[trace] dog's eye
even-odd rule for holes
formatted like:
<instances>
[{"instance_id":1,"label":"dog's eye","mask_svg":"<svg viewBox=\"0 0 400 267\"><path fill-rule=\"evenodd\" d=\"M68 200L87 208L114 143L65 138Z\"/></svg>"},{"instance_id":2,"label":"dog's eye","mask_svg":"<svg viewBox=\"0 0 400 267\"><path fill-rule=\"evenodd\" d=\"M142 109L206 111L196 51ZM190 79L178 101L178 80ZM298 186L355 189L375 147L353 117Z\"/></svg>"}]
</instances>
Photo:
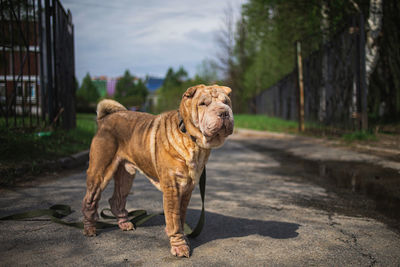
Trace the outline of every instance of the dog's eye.
<instances>
[{"instance_id":1,"label":"dog's eye","mask_svg":"<svg viewBox=\"0 0 400 267\"><path fill-rule=\"evenodd\" d=\"M204 100L200 102L199 106L208 106L211 102L208 100Z\"/></svg>"}]
</instances>

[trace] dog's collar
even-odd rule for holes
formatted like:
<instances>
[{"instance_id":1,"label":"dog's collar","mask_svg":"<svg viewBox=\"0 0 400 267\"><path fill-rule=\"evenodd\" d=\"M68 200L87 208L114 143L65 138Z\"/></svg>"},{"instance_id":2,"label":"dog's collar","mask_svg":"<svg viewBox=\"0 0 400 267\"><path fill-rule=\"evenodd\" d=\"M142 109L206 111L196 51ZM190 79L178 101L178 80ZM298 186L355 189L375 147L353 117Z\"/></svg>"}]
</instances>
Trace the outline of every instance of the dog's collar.
<instances>
[{"instance_id":1,"label":"dog's collar","mask_svg":"<svg viewBox=\"0 0 400 267\"><path fill-rule=\"evenodd\" d=\"M189 135L192 141L195 142L196 142L196 138L193 136L188 134L186 129L183 119L180 114L179 109L178 111L178 127L181 132L185 134L187 134Z\"/></svg>"},{"instance_id":2,"label":"dog's collar","mask_svg":"<svg viewBox=\"0 0 400 267\"><path fill-rule=\"evenodd\" d=\"M186 133L186 129L183 119L180 114L179 109L178 112L178 118L179 122L178 123L178 127L182 133Z\"/></svg>"}]
</instances>

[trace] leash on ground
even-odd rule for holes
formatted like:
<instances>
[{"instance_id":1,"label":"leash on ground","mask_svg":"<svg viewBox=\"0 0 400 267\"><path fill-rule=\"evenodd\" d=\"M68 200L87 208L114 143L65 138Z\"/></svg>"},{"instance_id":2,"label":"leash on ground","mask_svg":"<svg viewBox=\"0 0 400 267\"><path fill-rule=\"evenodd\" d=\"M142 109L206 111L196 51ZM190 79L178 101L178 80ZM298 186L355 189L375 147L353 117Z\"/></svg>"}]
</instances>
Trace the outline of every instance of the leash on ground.
<instances>
[{"instance_id":1,"label":"leash on ground","mask_svg":"<svg viewBox=\"0 0 400 267\"><path fill-rule=\"evenodd\" d=\"M50 220L56 223L76 228L83 229L83 222L67 222L62 219L73 212L69 205L60 204L56 204L47 209L39 209L11 215L0 218L0 220L20 220L44 216L48 216ZM195 238L201 233L205 220L205 213L204 202L205 196L206 174L205 166L200 178L199 184L202 206L201 213L198 221L196 227L192 230L190 226L185 223L184 227L184 231L187 236L191 238ZM128 212L128 217L132 217L131 221L135 228L141 225L157 215L164 215L163 213L147 214L147 210L135 210ZM103 229L117 227L119 225L100 221L96 222L96 229ZM105 214L105 211L111 211L110 209L106 208L100 212L101 217L105 219L116 219L115 216Z\"/></svg>"}]
</instances>

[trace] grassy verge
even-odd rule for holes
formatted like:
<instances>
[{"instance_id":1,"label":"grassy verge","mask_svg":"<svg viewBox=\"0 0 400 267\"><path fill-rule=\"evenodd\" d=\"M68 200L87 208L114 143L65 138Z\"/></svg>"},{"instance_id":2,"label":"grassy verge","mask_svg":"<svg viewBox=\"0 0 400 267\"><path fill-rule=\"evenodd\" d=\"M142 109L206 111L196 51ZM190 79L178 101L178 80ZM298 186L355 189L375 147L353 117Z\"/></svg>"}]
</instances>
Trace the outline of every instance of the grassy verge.
<instances>
[{"instance_id":1,"label":"grassy verge","mask_svg":"<svg viewBox=\"0 0 400 267\"><path fill-rule=\"evenodd\" d=\"M297 122L293 121L289 121L277 118L265 116L265 115L240 114L239 114L235 114L234 117L235 123L235 127L242 128L267 131L277 132L296 133L298 130L298 126Z\"/></svg>"},{"instance_id":2,"label":"grassy verge","mask_svg":"<svg viewBox=\"0 0 400 267\"><path fill-rule=\"evenodd\" d=\"M39 136L40 130L33 132L28 132L21 130L0 128L0 156L0 168L10 168L28 164L33 166L46 160L52 160L72 154L89 148L91 140L96 130L95 114L77 114L77 127L71 131L57 130L48 135Z\"/></svg>"},{"instance_id":3,"label":"grassy verge","mask_svg":"<svg viewBox=\"0 0 400 267\"><path fill-rule=\"evenodd\" d=\"M342 139L347 142L360 141L377 141L378 138L377 137L374 133L363 131L355 131L357 132L347 133L342 136Z\"/></svg>"},{"instance_id":4,"label":"grassy verge","mask_svg":"<svg viewBox=\"0 0 400 267\"><path fill-rule=\"evenodd\" d=\"M289 121L278 118L273 117L269 117L265 115L241 114L235 114L235 127L276 132L293 133L300 134L298 131L298 122L294 121ZM328 127L314 123L306 123L306 130L302 135L310 136L315 137L322 137L338 139L338 138L350 143L356 141L377 141L377 136L373 132L363 131L347 132L343 130L336 128Z\"/></svg>"}]
</instances>

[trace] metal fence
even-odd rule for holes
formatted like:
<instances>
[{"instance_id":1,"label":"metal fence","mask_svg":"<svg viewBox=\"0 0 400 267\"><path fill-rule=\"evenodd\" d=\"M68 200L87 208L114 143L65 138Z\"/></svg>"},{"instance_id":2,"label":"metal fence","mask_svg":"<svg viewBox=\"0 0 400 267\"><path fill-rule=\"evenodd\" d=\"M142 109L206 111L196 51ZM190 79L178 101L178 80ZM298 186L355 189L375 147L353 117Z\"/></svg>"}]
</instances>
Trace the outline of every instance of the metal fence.
<instances>
[{"instance_id":1,"label":"metal fence","mask_svg":"<svg viewBox=\"0 0 400 267\"><path fill-rule=\"evenodd\" d=\"M320 44L319 49L313 52L310 48L312 43L310 39L301 40L303 58L302 63L302 73L304 89L304 117L306 122L315 122L319 124L346 129L359 129L362 125L362 118L366 119L366 91L365 78L364 31L363 18L361 14L351 19L337 34L333 35L331 41ZM300 107L299 82L299 69L298 67L274 85L262 92L253 99L257 112L289 120L299 120Z\"/></svg>"},{"instance_id":2,"label":"metal fence","mask_svg":"<svg viewBox=\"0 0 400 267\"><path fill-rule=\"evenodd\" d=\"M49 126L61 126L65 129L75 128L75 81L74 58L74 31L71 13L66 11L58 0L0 0L0 102L0 118L1 126L7 128L14 127L31 128Z\"/></svg>"}]
</instances>

